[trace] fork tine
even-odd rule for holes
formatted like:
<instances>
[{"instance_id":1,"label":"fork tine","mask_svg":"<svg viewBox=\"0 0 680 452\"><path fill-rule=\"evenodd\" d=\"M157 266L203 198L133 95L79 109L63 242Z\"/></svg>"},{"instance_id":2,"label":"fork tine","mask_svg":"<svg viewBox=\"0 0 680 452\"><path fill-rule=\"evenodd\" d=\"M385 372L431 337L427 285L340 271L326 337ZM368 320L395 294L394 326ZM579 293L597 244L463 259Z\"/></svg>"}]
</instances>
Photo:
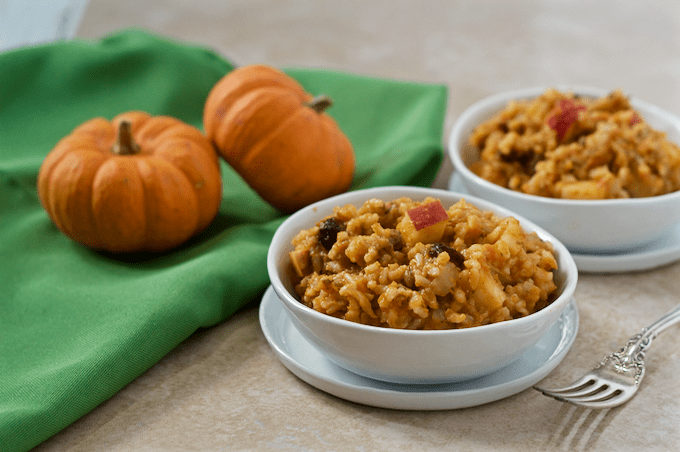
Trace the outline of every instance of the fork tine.
<instances>
[{"instance_id":1,"label":"fork tine","mask_svg":"<svg viewBox=\"0 0 680 452\"><path fill-rule=\"evenodd\" d=\"M564 399L576 403L582 403L601 402L606 401L623 394L624 392L620 388L604 384L598 387L596 391L588 394L578 395L572 395L564 396Z\"/></svg>"},{"instance_id":2,"label":"fork tine","mask_svg":"<svg viewBox=\"0 0 680 452\"><path fill-rule=\"evenodd\" d=\"M613 388L605 390L589 396L577 397L572 397L566 394L559 392L552 392L536 386L533 387L545 395L560 401L587 408L594 409L606 409L613 408L620 405L633 397L636 391L627 391L620 388Z\"/></svg>"},{"instance_id":3,"label":"fork tine","mask_svg":"<svg viewBox=\"0 0 680 452\"><path fill-rule=\"evenodd\" d=\"M602 388L601 384L596 384L595 380L588 383L589 384L579 386L572 389L564 389L554 391L555 394L564 397L575 397L586 396L598 393Z\"/></svg>"},{"instance_id":4,"label":"fork tine","mask_svg":"<svg viewBox=\"0 0 680 452\"><path fill-rule=\"evenodd\" d=\"M585 375L568 386L563 387L559 388L549 389L534 385L534 388L547 395L550 394L559 395L573 391L580 390L588 389L592 387L595 383L595 379L590 373Z\"/></svg>"},{"instance_id":5,"label":"fork tine","mask_svg":"<svg viewBox=\"0 0 680 452\"><path fill-rule=\"evenodd\" d=\"M625 393L617 393L604 400L597 399L593 400L583 400L567 398L560 395L541 391L545 395L561 402L569 403L574 405L592 409L604 409L616 407L630 398L629 396L624 397Z\"/></svg>"},{"instance_id":6,"label":"fork tine","mask_svg":"<svg viewBox=\"0 0 680 452\"><path fill-rule=\"evenodd\" d=\"M609 386L607 383L593 380L588 382L588 384L580 386L570 390L564 389L558 391L554 391L555 394L561 397L573 399L590 397L597 398L597 396L608 390Z\"/></svg>"},{"instance_id":7,"label":"fork tine","mask_svg":"<svg viewBox=\"0 0 680 452\"><path fill-rule=\"evenodd\" d=\"M539 391L543 394L547 396L555 399L561 401L565 401L565 400L560 392L556 392L552 390L545 389L537 386L534 386L534 390L535 389Z\"/></svg>"}]
</instances>

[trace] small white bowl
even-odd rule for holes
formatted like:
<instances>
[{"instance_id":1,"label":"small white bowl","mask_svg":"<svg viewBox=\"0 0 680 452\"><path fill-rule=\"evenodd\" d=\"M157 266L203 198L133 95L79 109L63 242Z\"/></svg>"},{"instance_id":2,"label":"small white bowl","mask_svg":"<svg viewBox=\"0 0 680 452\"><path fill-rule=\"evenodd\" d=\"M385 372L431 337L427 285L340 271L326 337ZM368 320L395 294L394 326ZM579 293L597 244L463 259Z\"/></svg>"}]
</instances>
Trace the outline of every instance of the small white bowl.
<instances>
[{"instance_id":1,"label":"small white bowl","mask_svg":"<svg viewBox=\"0 0 680 452\"><path fill-rule=\"evenodd\" d=\"M345 193L313 204L295 213L283 222L274 235L268 252L267 265L272 286L290 314L292 322L302 335L334 363L359 375L388 382L410 384L440 383L460 381L492 373L513 362L538 341L558 319L573 295L578 277L575 262L567 249L551 235L531 222L485 200L444 190L399 186L375 188ZM299 231L310 228L323 218L332 214L334 207L348 204L361 205L368 199L375 198L389 201L404 196L418 201L430 196L438 198L446 208L464 198L468 202L483 210L490 210L503 217L512 216L518 219L525 231L535 232L543 239L552 243L558 259L556 278L559 294L556 300L543 309L528 316L503 322L463 329L429 331L391 329L360 324L332 317L309 308L301 303L289 278L290 272L289 252L294 248L290 242Z\"/></svg>"},{"instance_id":2,"label":"small white bowl","mask_svg":"<svg viewBox=\"0 0 680 452\"><path fill-rule=\"evenodd\" d=\"M503 109L510 100L532 99L541 95L548 87L536 87L521 90L506 92L483 99L466 109L455 122L450 133L448 151L454 167L465 188L470 194L486 199L503 206L534 222L551 233L573 252L584 253L601 253L624 252L650 243L669 233L680 223L680 192L645 198L593 200L578 200L556 199L526 194L505 188L479 177L467 167L479 159L479 150L469 145L467 141L475 127ZM668 139L680 144L680 118L653 105L631 97L632 105L652 127L667 133ZM607 95L609 91L595 88L575 86L554 86L561 91L570 91L581 96L600 97Z\"/></svg>"}]
</instances>

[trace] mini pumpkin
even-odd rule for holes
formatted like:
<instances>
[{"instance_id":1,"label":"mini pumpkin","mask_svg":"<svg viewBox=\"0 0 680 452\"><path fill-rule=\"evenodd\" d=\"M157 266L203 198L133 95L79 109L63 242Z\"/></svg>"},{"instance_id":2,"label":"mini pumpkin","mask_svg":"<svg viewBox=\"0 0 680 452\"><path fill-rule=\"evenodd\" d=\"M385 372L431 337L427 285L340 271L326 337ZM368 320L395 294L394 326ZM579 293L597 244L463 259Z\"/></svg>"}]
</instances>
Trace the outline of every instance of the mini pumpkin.
<instances>
[{"instance_id":1,"label":"mini pumpkin","mask_svg":"<svg viewBox=\"0 0 680 452\"><path fill-rule=\"evenodd\" d=\"M64 234L88 247L114 252L161 251L176 247L207 227L216 216L221 202L222 184L218 157L210 142L200 130L175 118L167 116L152 116L144 112L132 111L117 116L111 121L101 118L93 118L74 129L72 133L60 140L44 160L39 172L37 186L40 201L54 223Z\"/></svg>"},{"instance_id":2,"label":"mini pumpkin","mask_svg":"<svg viewBox=\"0 0 680 452\"><path fill-rule=\"evenodd\" d=\"M221 155L264 200L283 212L292 212L311 203L346 191L352 182L355 166L354 150L350 141L333 118L324 112L332 103L327 96L312 97L293 79L277 69L262 65L251 65L235 69L216 83L206 99L203 121L206 134Z\"/></svg>"}]
</instances>

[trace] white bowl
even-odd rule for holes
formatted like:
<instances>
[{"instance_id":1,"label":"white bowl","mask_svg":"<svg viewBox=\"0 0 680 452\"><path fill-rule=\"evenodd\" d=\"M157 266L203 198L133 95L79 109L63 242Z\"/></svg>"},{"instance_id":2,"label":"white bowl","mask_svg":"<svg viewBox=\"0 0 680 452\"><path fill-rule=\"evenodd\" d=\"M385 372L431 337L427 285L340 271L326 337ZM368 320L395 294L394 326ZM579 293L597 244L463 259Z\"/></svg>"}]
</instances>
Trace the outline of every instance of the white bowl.
<instances>
[{"instance_id":1,"label":"white bowl","mask_svg":"<svg viewBox=\"0 0 680 452\"><path fill-rule=\"evenodd\" d=\"M525 194L499 186L474 174L468 166L479 159L479 150L469 145L467 141L474 128L504 108L510 100L531 99L540 96L548 87L537 87L528 89L506 92L483 99L465 110L455 122L450 133L448 151L456 172L469 193L501 205L527 218L550 232L573 252L586 253L606 253L627 251L655 241L676 227L680 221L680 192L645 198L593 200L577 200L557 199ZM652 127L667 133L669 140L680 144L680 118L646 102L631 97L632 105ZM561 91L571 91L582 96L599 97L607 95L609 91L595 88L572 86L555 86Z\"/></svg>"},{"instance_id":2,"label":"white bowl","mask_svg":"<svg viewBox=\"0 0 680 452\"><path fill-rule=\"evenodd\" d=\"M292 322L302 335L334 363L346 369L363 376L389 382L410 384L451 382L469 379L492 373L513 362L540 339L558 319L573 295L577 281L577 268L568 250L551 235L539 227L507 210L482 199L444 190L410 187L382 187L345 193L316 203L297 212L284 221L275 233L268 252L267 265L272 286L290 314ZM419 201L429 196L439 198L444 206L452 205L462 198L483 210L490 210L503 217L512 216L518 219L525 231L534 231L543 239L551 242L557 255L558 267L556 278L559 294L555 301L543 309L528 316L503 322L463 329L429 331L392 329L364 325L332 317L309 308L299 301L289 277L291 241L299 231L312 227L320 220L333 213L333 207L348 204L360 205L372 198L391 200L405 196Z\"/></svg>"}]
</instances>

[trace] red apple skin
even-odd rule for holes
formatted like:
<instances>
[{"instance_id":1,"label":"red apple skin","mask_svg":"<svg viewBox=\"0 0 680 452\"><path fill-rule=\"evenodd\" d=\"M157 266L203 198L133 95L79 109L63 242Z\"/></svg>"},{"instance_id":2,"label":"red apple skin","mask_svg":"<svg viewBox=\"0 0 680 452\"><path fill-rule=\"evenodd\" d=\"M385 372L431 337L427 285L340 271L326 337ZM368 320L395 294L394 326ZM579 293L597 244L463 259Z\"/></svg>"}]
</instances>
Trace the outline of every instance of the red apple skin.
<instances>
[{"instance_id":1,"label":"red apple skin","mask_svg":"<svg viewBox=\"0 0 680 452\"><path fill-rule=\"evenodd\" d=\"M422 205L410 210L406 214L397 226L404 240L411 246L419 242L427 244L430 243L436 243L440 241L444 233L449 220L448 214L438 200L433 202Z\"/></svg>"},{"instance_id":2,"label":"red apple skin","mask_svg":"<svg viewBox=\"0 0 680 452\"><path fill-rule=\"evenodd\" d=\"M418 231L427 227L434 225L439 222L448 220L448 214L439 200L421 205L408 211L407 214L413 223L414 227Z\"/></svg>"}]
</instances>

